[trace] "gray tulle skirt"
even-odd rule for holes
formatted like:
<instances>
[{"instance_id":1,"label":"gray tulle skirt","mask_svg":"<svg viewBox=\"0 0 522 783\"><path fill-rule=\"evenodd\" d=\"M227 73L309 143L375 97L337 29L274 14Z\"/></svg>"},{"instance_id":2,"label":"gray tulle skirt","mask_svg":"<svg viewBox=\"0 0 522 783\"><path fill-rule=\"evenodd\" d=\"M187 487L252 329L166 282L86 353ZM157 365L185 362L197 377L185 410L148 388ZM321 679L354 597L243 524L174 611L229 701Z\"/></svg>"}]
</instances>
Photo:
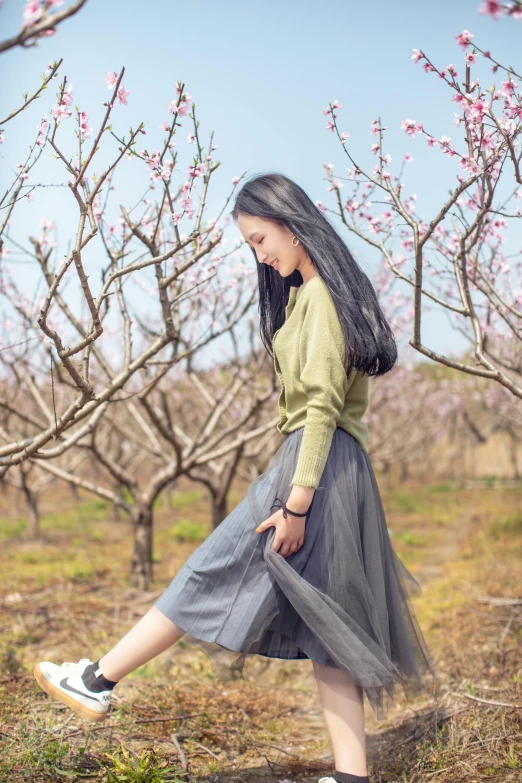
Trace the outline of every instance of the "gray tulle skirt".
<instances>
[{"instance_id":1,"label":"gray tulle skirt","mask_svg":"<svg viewBox=\"0 0 522 783\"><path fill-rule=\"evenodd\" d=\"M327 461L306 522L304 542L299 550L285 558L271 548L275 533L274 526L259 534L254 529L275 512L270 510L277 497L287 502L304 430L300 428L288 435L273 457L267 471L252 480L247 495L191 555L154 605L166 616L196 638L240 653L238 660L253 654L283 659L309 659L345 670L364 690L379 720L386 716L398 682L408 698L427 687L426 674L431 675L434 686L437 676L409 597L422 589L393 550L373 469L368 454L353 436L339 427L335 430Z\"/></svg>"}]
</instances>

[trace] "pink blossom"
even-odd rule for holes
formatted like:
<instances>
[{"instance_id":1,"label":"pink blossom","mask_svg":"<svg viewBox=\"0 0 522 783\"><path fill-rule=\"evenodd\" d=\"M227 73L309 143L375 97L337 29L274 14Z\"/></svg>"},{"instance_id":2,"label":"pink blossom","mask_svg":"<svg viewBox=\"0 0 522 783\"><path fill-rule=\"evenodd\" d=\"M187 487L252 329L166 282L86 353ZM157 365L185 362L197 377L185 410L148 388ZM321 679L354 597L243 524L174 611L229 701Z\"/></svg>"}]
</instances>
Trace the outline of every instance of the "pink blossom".
<instances>
[{"instance_id":1,"label":"pink blossom","mask_svg":"<svg viewBox=\"0 0 522 783\"><path fill-rule=\"evenodd\" d=\"M501 16L503 11L501 3L496 0L486 0L483 5L479 7L478 12L481 14L488 14L492 16L496 20Z\"/></svg>"},{"instance_id":2,"label":"pink blossom","mask_svg":"<svg viewBox=\"0 0 522 783\"><path fill-rule=\"evenodd\" d=\"M379 150L379 144L373 144L371 147L371 151L375 156Z\"/></svg>"},{"instance_id":3,"label":"pink blossom","mask_svg":"<svg viewBox=\"0 0 522 783\"><path fill-rule=\"evenodd\" d=\"M92 132L92 128L88 127L88 116L86 112L82 111L80 114L80 135L81 139L85 139L89 137Z\"/></svg>"},{"instance_id":4,"label":"pink blossom","mask_svg":"<svg viewBox=\"0 0 522 783\"><path fill-rule=\"evenodd\" d=\"M506 81L501 83L503 90L503 94L510 96L514 95L515 89L518 85L511 77Z\"/></svg>"},{"instance_id":5,"label":"pink blossom","mask_svg":"<svg viewBox=\"0 0 522 783\"><path fill-rule=\"evenodd\" d=\"M157 167L159 165L160 159L160 155L158 151L159 150L154 149L152 154L150 157L146 158L147 165L149 169L153 169Z\"/></svg>"},{"instance_id":6,"label":"pink blossom","mask_svg":"<svg viewBox=\"0 0 522 783\"><path fill-rule=\"evenodd\" d=\"M122 83L121 85L117 92L117 98L119 99L120 103L121 104L128 105L127 98L127 97L130 93L130 91L125 90L124 86Z\"/></svg>"},{"instance_id":7,"label":"pink blossom","mask_svg":"<svg viewBox=\"0 0 522 783\"><path fill-rule=\"evenodd\" d=\"M27 199L30 203L34 198L32 192L28 192L26 196Z\"/></svg>"},{"instance_id":8,"label":"pink blossom","mask_svg":"<svg viewBox=\"0 0 522 783\"><path fill-rule=\"evenodd\" d=\"M232 180L232 184L235 186L240 180L240 177L236 176L234 176Z\"/></svg>"},{"instance_id":9,"label":"pink blossom","mask_svg":"<svg viewBox=\"0 0 522 783\"><path fill-rule=\"evenodd\" d=\"M194 135L189 133L187 136L188 143L191 144L195 142L196 138Z\"/></svg>"},{"instance_id":10,"label":"pink blossom","mask_svg":"<svg viewBox=\"0 0 522 783\"><path fill-rule=\"evenodd\" d=\"M412 136L412 138L415 138L415 133L423 131L422 124L418 124L413 120L407 119L401 122L401 127L407 134Z\"/></svg>"},{"instance_id":11,"label":"pink blossom","mask_svg":"<svg viewBox=\"0 0 522 783\"><path fill-rule=\"evenodd\" d=\"M170 124L167 122L169 121L164 121L161 126L159 126L161 130L168 131L170 130Z\"/></svg>"},{"instance_id":12,"label":"pink blossom","mask_svg":"<svg viewBox=\"0 0 522 783\"><path fill-rule=\"evenodd\" d=\"M193 178L198 177L203 175L204 171L203 164L201 163L194 167L191 163L189 166L189 176Z\"/></svg>"},{"instance_id":13,"label":"pink blossom","mask_svg":"<svg viewBox=\"0 0 522 783\"><path fill-rule=\"evenodd\" d=\"M480 149L491 150L495 147L495 135L493 130L484 133L480 143Z\"/></svg>"},{"instance_id":14,"label":"pink blossom","mask_svg":"<svg viewBox=\"0 0 522 783\"><path fill-rule=\"evenodd\" d=\"M40 5L39 0L27 0L23 13L23 19L22 28L30 26L34 24L42 17L43 9Z\"/></svg>"},{"instance_id":15,"label":"pink blossom","mask_svg":"<svg viewBox=\"0 0 522 783\"><path fill-rule=\"evenodd\" d=\"M429 73L435 71L435 69L430 63L426 62L423 67L424 71L427 73Z\"/></svg>"},{"instance_id":16,"label":"pink blossom","mask_svg":"<svg viewBox=\"0 0 522 783\"><path fill-rule=\"evenodd\" d=\"M342 106L339 102L338 100L335 100L332 105L332 107L333 109L338 108L338 109L342 108Z\"/></svg>"},{"instance_id":17,"label":"pink blossom","mask_svg":"<svg viewBox=\"0 0 522 783\"><path fill-rule=\"evenodd\" d=\"M455 79L459 77L459 75L455 68L456 67L452 64L448 65L446 70L452 75Z\"/></svg>"},{"instance_id":18,"label":"pink blossom","mask_svg":"<svg viewBox=\"0 0 522 783\"><path fill-rule=\"evenodd\" d=\"M160 173L161 178L163 181L167 181L170 179L172 172L173 160L167 160L164 164L162 169Z\"/></svg>"},{"instance_id":19,"label":"pink blossom","mask_svg":"<svg viewBox=\"0 0 522 783\"><path fill-rule=\"evenodd\" d=\"M470 44L471 39L475 36L465 29L462 33L456 36L456 40L459 45L465 50Z\"/></svg>"},{"instance_id":20,"label":"pink blossom","mask_svg":"<svg viewBox=\"0 0 522 783\"><path fill-rule=\"evenodd\" d=\"M477 53L469 53L465 55L465 60L468 65L472 64L476 61L477 57Z\"/></svg>"},{"instance_id":21,"label":"pink blossom","mask_svg":"<svg viewBox=\"0 0 522 783\"><path fill-rule=\"evenodd\" d=\"M44 117L42 121L40 126L37 126L37 130L40 135L44 135L47 130L49 123L48 117Z\"/></svg>"},{"instance_id":22,"label":"pink blossom","mask_svg":"<svg viewBox=\"0 0 522 783\"><path fill-rule=\"evenodd\" d=\"M344 131L341 135L341 143L344 144L345 144L347 139L350 138L350 134L348 132Z\"/></svg>"},{"instance_id":23,"label":"pink blossom","mask_svg":"<svg viewBox=\"0 0 522 783\"><path fill-rule=\"evenodd\" d=\"M413 50L414 54L411 57L412 61L413 59L413 64L417 64L419 60L423 58L424 56L419 50L414 48Z\"/></svg>"},{"instance_id":24,"label":"pink blossom","mask_svg":"<svg viewBox=\"0 0 522 783\"><path fill-rule=\"evenodd\" d=\"M325 127L332 132L333 132L335 127L333 123L330 120Z\"/></svg>"},{"instance_id":25,"label":"pink blossom","mask_svg":"<svg viewBox=\"0 0 522 783\"><path fill-rule=\"evenodd\" d=\"M404 160L407 162L412 162L413 160L413 158L411 154L410 153L406 153L404 157Z\"/></svg>"},{"instance_id":26,"label":"pink blossom","mask_svg":"<svg viewBox=\"0 0 522 783\"><path fill-rule=\"evenodd\" d=\"M190 109L190 105L189 102L190 96L186 96L186 100L181 102L177 107L177 99L170 102L167 109L168 113L176 113L181 117L186 115Z\"/></svg>"},{"instance_id":27,"label":"pink blossom","mask_svg":"<svg viewBox=\"0 0 522 783\"><path fill-rule=\"evenodd\" d=\"M326 211L326 209L323 204L322 201L316 199L315 204L319 210L320 211L324 214Z\"/></svg>"},{"instance_id":28,"label":"pink blossom","mask_svg":"<svg viewBox=\"0 0 522 783\"><path fill-rule=\"evenodd\" d=\"M105 80L107 84L109 89L112 88L117 81L118 78L116 73L114 72L108 72L108 74Z\"/></svg>"},{"instance_id":29,"label":"pink blossom","mask_svg":"<svg viewBox=\"0 0 522 783\"><path fill-rule=\"evenodd\" d=\"M59 119L63 117L66 118L72 116L72 111L68 110L66 106L62 104L57 106L53 106L51 110L51 114L54 119Z\"/></svg>"},{"instance_id":30,"label":"pink blossom","mask_svg":"<svg viewBox=\"0 0 522 783\"><path fill-rule=\"evenodd\" d=\"M438 142L436 139L430 136L428 136L427 140L428 146L433 148Z\"/></svg>"},{"instance_id":31,"label":"pink blossom","mask_svg":"<svg viewBox=\"0 0 522 783\"><path fill-rule=\"evenodd\" d=\"M194 204L193 200L189 194L185 194L180 200L180 203L183 208L183 209L187 210L192 208Z\"/></svg>"},{"instance_id":32,"label":"pink blossom","mask_svg":"<svg viewBox=\"0 0 522 783\"><path fill-rule=\"evenodd\" d=\"M61 100L61 104L68 106L72 104L73 98L72 94L73 86L71 82L63 93Z\"/></svg>"}]
</instances>

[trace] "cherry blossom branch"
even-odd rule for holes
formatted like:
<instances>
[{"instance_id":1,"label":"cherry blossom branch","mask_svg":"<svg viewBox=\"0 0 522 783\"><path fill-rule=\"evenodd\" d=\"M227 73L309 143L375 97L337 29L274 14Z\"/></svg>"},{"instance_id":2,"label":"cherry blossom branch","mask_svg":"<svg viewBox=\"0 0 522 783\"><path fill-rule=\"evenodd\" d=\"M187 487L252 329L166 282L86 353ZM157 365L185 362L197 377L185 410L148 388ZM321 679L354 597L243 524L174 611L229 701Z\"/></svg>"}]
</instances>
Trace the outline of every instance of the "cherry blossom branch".
<instances>
[{"instance_id":1,"label":"cherry blossom branch","mask_svg":"<svg viewBox=\"0 0 522 783\"><path fill-rule=\"evenodd\" d=\"M53 5L50 1L41 6L39 2L27 3L24 15L24 23L19 33L15 36L0 43L0 53L16 46L22 46L26 48L35 45L38 38L55 33L56 27L66 19L76 14L81 8L85 4L86 0L78 0L67 8L47 15L47 9Z\"/></svg>"}]
</instances>

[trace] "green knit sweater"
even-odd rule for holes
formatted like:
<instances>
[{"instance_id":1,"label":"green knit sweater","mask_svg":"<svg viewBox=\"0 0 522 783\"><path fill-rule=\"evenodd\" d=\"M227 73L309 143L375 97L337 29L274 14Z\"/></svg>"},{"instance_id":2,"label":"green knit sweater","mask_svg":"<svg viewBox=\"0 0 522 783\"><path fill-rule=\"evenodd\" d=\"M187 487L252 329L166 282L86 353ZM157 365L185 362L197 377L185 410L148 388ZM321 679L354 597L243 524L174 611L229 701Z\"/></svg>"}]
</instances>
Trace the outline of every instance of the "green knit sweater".
<instances>
[{"instance_id":1,"label":"green knit sweater","mask_svg":"<svg viewBox=\"0 0 522 783\"><path fill-rule=\"evenodd\" d=\"M275 369L280 381L281 387L278 403L281 418L277 426L279 432L286 435L304 425L304 430L297 465L291 483L317 488L325 466L335 428L340 427L354 436L363 449L367 449L368 427L361 419L368 405L369 377L352 368L348 376L342 363L344 339L337 312L329 291L321 276L317 274L300 287L291 287L283 326L276 331L272 343Z\"/></svg>"}]
</instances>

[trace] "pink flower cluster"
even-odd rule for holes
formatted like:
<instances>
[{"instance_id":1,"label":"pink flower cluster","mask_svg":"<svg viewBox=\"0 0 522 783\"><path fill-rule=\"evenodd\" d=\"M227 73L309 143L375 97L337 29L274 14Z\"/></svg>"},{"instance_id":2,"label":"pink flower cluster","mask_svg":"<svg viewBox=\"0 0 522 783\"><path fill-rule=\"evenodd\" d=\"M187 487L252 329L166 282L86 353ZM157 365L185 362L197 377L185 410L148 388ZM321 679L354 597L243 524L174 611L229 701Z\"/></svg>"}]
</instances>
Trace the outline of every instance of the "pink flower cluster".
<instances>
[{"instance_id":1,"label":"pink flower cluster","mask_svg":"<svg viewBox=\"0 0 522 783\"><path fill-rule=\"evenodd\" d=\"M80 122L80 136L81 140L85 140L91 135L92 131L92 127L88 127L88 116L85 111L81 111L79 116Z\"/></svg>"},{"instance_id":2,"label":"pink flower cluster","mask_svg":"<svg viewBox=\"0 0 522 783\"><path fill-rule=\"evenodd\" d=\"M67 118L71 116L72 112L69 107L71 104L73 99L72 94L73 85L69 84L65 91L64 91L59 104L52 107L51 114L54 119L58 120L63 117Z\"/></svg>"},{"instance_id":3,"label":"pink flower cluster","mask_svg":"<svg viewBox=\"0 0 522 783\"><path fill-rule=\"evenodd\" d=\"M42 120L40 125L37 126L38 136L36 142L37 146L42 146L45 142L45 136L49 125L49 121L46 115Z\"/></svg>"},{"instance_id":4,"label":"pink flower cluster","mask_svg":"<svg viewBox=\"0 0 522 783\"><path fill-rule=\"evenodd\" d=\"M43 3L38 0L27 0L23 12L22 29L33 26L42 19L42 17L47 10L51 8L63 5L63 0L44 0ZM51 35L55 32L53 28L44 32L44 35Z\"/></svg>"},{"instance_id":5,"label":"pink flower cluster","mask_svg":"<svg viewBox=\"0 0 522 783\"><path fill-rule=\"evenodd\" d=\"M127 98L131 91L126 90L122 83L117 90L116 96L121 104L128 105ZM105 80L109 90L117 83L118 77L115 72L109 72Z\"/></svg>"},{"instance_id":6,"label":"pink flower cluster","mask_svg":"<svg viewBox=\"0 0 522 783\"><path fill-rule=\"evenodd\" d=\"M176 85L176 91L179 97L170 102L167 109L168 113L177 113L180 117L184 116L189 112L190 108L190 102L192 98L187 92L182 95L182 101L177 106L177 102L181 94L181 84L178 82Z\"/></svg>"},{"instance_id":7,"label":"pink flower cluster","mask_svg":"<svg viewBox=\"0 0 522 783\"><path fill-rule=\"evenodd\" d=\"M487 0L478 9L480 14L486 15L491 15L495 20L499 19L501 15L505 14L511 16L515 19L519 19L522 18L522 7L520 3L508 3L506 6L496 0Z\"/></svg>"}]
</instances>

